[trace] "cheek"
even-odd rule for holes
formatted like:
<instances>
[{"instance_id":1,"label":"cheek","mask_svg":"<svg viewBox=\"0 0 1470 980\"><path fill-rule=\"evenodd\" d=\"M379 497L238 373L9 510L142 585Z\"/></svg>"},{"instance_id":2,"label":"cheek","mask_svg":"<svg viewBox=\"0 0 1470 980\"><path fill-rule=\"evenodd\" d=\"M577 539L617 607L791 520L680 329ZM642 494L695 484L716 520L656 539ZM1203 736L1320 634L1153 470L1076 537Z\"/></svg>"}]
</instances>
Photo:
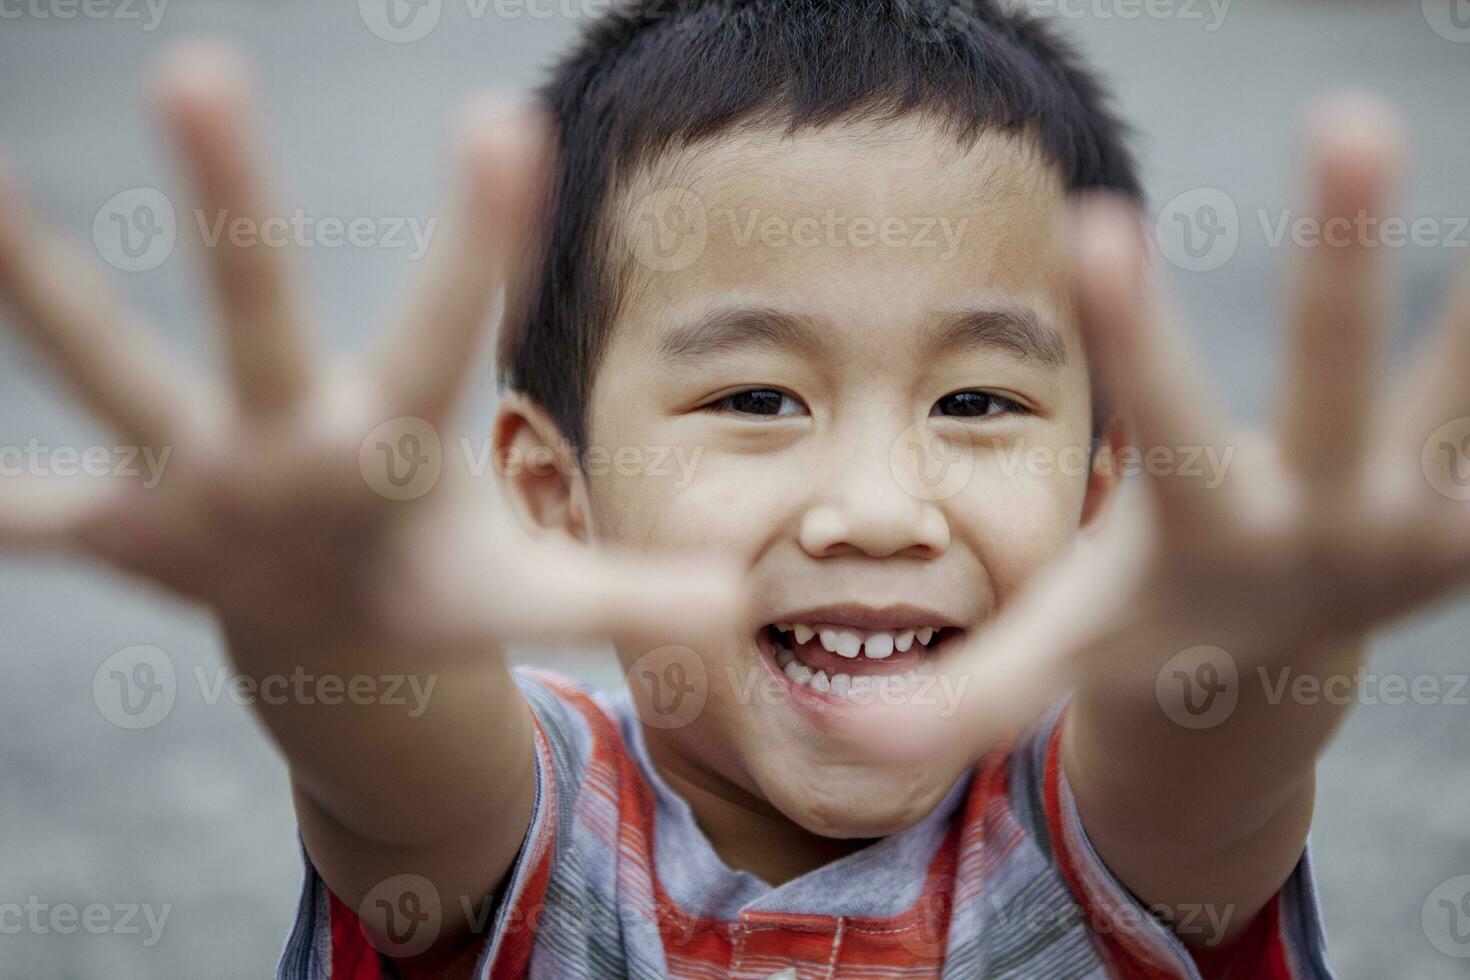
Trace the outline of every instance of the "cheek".
<instances>
[{"instance_id":1,"label":"cheek","mask_svg":"<svg viewBox=\"0 0 1470 980\"><path fill-rule=\"evenodd\" d=\"M1065 551L1077 533L1087 483L1085 454L1058 467L1058 456L1050 451L1029 456L991 455L977 460L976 470L969 487L950 502L949 511L955 537L967 539L985 567L1001 600ZM1050 466L1040 461L1043 457L1052 461Z\"/></svg>"},{"instance_id":2,"label":"cheek","mask_svg":"<svg viewBox=\"0 0 1470 980\"><path fill-rule=\"evenodd\" d=\"M751 471L761 472L761 465L744 459L744 465L698 446L678 446L656 451L667 458L659 471L646 473L588 472L587 480L595 533L600 540L633 546L741 552L757 546L769 535L761 525L780 511L782 492L780 480L750 480Z\"/></svg>"}]
</instances>

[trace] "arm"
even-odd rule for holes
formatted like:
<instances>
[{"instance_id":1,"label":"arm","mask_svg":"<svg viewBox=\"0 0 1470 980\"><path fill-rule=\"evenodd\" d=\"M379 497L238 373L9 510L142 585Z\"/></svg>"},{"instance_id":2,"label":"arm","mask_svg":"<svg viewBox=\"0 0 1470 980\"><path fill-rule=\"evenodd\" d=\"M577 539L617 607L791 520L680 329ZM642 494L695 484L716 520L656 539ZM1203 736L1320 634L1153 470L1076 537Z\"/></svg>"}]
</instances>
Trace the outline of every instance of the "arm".
<instances>
[{"instance_id":1,"label":"arm","mask_svg":"<svg viewBox=\"0 0 1470 980\"><path fill-rule=\"evenodd\" d=\"M1373 630L1463 586L1470 573L1470 528L1460 475L1470 403L1462 378L1470 359L1470 288L1461 286L1434 341L1389 398L1376 399L1378 355L1388 308L1384 249L1363 241L1325 243L1302 254L1290 301L1291 344L1282 417L1274 434L1243 431L1219 408L1151 284L1136 212L1125 203L1097 199L1081 208L1071 232L1078 317L1090 352L1122 415L1109 438L1117 449L1127 428L1140 449L1206 447L1229 461L1219 483L1186 473L1153 473L1117 490L1063 559L1018 594L949 666L967 682L960 710L947 719L910 707L885 724L884 753L916 757L960 740L979 755L1072 691L1062 736L1062 765L1089 838L1108 867L1146 906L1206 905L1231 916L1230 938L1277 892L1299 859L1312 817L1315 761L1346 712L1340 702ZM1326 111L1312 149L1316 215L1327 229L1334 218L1381 214L1402 152L1395 117L1379 105L1353 99ZM1180 697L1201 681L1228 692L1226 709L1203 721L1181 714ZM1333 697L1294 697L1293 681L1330 679Z\"/></svg>"},{"instance_id":2,"label":"arm","mask_svg":"<svg viewBox=\"0 0 1470 980\"><path fill-rule=\"evenodd\" d=\"M1297 704L1277 696L1253 671L1239 678L1239 700L1226 720L1202 730L1183 727L1161 709L1152 683L1129 686L1092 683L1075 692L1065 716L1062 747L1064 769L1088 837L1114 875L1147 905L1178 909L1209 907L1225 930L1184 931L1180 936L1188 945L1214 945L1234 939L1277 892L1300 860L1313 812L1316 759L1349 709L1340 703ZM1346 644L1313 675L1350 674L1363 659L1363 644Z\"/></svg>"},{"instance_id":3,"label":"arm","mask_svg":"<svg viewBox=\"0 0 1470 980\"><path fill-rule=\"evenodd\" d=\"M1123 883L1148 905L1212 905L1230 924L1223 936L1182 936L1191 945L1227 941L1239 933L1278 890L1299 860L1312 819L1316 760L1346 713L1350 698L1293 697L1303 678L1349 691L1379 613L1367 596L1380 572L1405 559L1412 535L1375 535L1373 525L1416 515L1397 501L1374 497L1374 482L1406 459L1391 445L1403 432L1374 432L1371 390L1387 303L1382 250L1357 240L1305 250L1291 292L1292 337L1283 414L1276 439L1242 438L1194 406L1178 405L1180 378L1195 379L1185 358L1165 355L1167 340L1124 339L1135 361L1126 383L1141 437L1168 445L1270 445L1268 452L1247 453L1215 494L1171 486L1159 487L1160 569L1134 598L1154 618L1160 671L1088 676L1075 692L1064 730L1063 760L1079 813L1098 853ZM1395 119L1373 104L1345 103L1323 114L1311 144L1316 218L1326 227L1359 214L1381 215L1402 153ZM1130 325L1164 319L1144 293L1099 282L1114 257L1105 244L1096 246L1083 273L1081 306L1098 334L1125 338ZM1207 695L1205 679L1221 689L1217 717L1189 715L1183 698ZM1155 422L1166 410L1195 431ZM1202 644L1219 645L1208 653L1180 653ZM1384 549L1377 556L1361 546L1366 541Z\"/></svg>"},{"instance_id":4,"label":"arm","mask_svg":"<svg viewBox=\"0 0 1470 980\"><path fill-rule=\"evenodd\" d=\"M530 537L487 485L477 484L447 434L459 392L472 369L502 270L518 252L547 161L537 120L477 104L463 115L456 145L458 192L409 295L376 348L347 361L330 362L315 350L280 247L223 238L203 252L223 323L226 379L207 385L156 347L86 261L34 216L0 166L0 295L20 328L52 357L80 398L135 445L172 450L158 485L0 483L0 547L73 551L102 559L214 610L237 672L286 694L257 700L260 718L289 763L301 831L312 859L333 892L381 935L384 918L360 903L381 881L406 872L426 877L445 899L439 947L462 946L470 926L461 909L495 892L525 837L536 789L532 718L500 653L507 641L614 638L694 641L726 629L736 601L729 577L686 562L645 563L594 554L572 542ZM263 224L271 215L247 125L249 101L244 68L229 53L202 46L175 57L161 77L157 98L203 213ZM418 684L419 699L343 698L355 676L405 678ZM340 704L297 694L279 682L300 675L334 682ZM193 216L180 209L180 230L194 227Z\"/></svg>"}]
</instances>

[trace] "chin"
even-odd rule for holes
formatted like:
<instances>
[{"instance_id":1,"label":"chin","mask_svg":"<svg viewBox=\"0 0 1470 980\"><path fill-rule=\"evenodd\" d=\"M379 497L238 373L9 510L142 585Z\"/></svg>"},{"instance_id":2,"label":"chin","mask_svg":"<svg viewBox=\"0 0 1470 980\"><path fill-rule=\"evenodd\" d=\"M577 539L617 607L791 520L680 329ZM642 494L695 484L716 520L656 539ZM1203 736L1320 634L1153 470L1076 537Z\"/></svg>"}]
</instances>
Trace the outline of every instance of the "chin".
<instances>
[{"instance_id":1,"label":"chin","mask_svg":"<svg viewBox=\"0 0 1470 980\"><path fill-rule=\"evenodd\" d=\"M936 757L917 764L874 761L843 739L831 737L830 724L837 716L868 710L861 692L885 684L922 684L921 678L935 671L934 661L963 640L964 632L953 620L930 612L924 620L933 628L892 626L899 641L884 643L876 657L865 654L873 636L888 620L865 619L866 634L853 627L849 638L828 625L837 614L848 620L858 615L851 607L810 617L823 625L812 629L780 621L761 626L739 657L740 668L726 668L733 681L726 697L717 698L718 729L726 733L714 743L727 746L723 767L728 778L763 799L807 832L832 839L867 839L889 836L914 826L935 809L969 766L960 753ZM854 677L833 691L831 677ZM813 684L825 671L827 683ZM916 619L911 612L890 615Z\"/></svg>"},{"instance_id":2,"label":"chin","mask_svg":"<svg viewBox=\"0 0 1470 980\"><path fill-rule=\"evenodd\" d=\"M963 767L929 764L917 769L911 766L900 770L860 763L836 765L813 762L807 765L782 764L765 773L752 773L763 796L789 819L812 834L835 839L875 838L889 836L914 826L936 808L963 773Z\"/></svg>"}]
</instances>

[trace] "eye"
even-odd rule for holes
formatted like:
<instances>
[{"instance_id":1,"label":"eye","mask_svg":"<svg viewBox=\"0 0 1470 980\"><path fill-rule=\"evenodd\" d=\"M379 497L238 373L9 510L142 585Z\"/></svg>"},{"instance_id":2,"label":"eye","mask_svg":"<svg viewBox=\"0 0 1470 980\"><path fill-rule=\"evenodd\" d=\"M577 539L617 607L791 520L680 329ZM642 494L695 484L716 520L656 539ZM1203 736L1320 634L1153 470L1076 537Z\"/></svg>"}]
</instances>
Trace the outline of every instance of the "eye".
<instances>
[{"instance_id":1,"label":"eye","mask_svg":"<svg viewBox=\"0 0 1470 980\"><path fill-rule=\"evenodd\" d=\"M982 418L1008 414L1025 414L1029 411L1017 401L996 394L980 391L960 391L945 396L938 401L931 410L931 416L944 416L960 418Z\"/></svg>"},{"instance_id":2,"label":"eye","mask_svg":"<svg viewBox=\"0 0 1470 980\"><path fill-rule=\"evenodd\" d=\"M706 409L713 412L728 412L740 415L763 417L776 417L802 414L804 409L800 402L792 396L774 389L749 389L728 395L709 404Z\"/></svg>"}]
</instances>

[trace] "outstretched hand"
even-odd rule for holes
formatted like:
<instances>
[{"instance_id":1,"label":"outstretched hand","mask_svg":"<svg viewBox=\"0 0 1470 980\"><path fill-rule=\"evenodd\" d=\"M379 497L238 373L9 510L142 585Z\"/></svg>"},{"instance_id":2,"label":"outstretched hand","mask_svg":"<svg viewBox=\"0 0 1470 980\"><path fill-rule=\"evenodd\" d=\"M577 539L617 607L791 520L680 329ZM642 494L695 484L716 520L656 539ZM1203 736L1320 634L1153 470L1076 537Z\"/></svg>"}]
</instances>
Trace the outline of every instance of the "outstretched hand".
<instances>
[{"instance_id":1,"label":"outstretched hand","mask_svg":"<svg viewBox=\"0 0 1470 980\"><path fill-rule=\"evenodd\" d=\"M169 451L168 466L157 486L107 481L6 480L0 484L0 548L34 550L81 550L211 606L228 625L309 646L370 641L376 648L430 650L503 639L722 635L736 606L734 577L706 564L615 557L573 544L531 539L486 484L473 482L461 454L436 450L477 357L505 271L527 246L526 231L550 161L544 124L531 113L481 99L464 110L455 139L456 195L412 287L372 349L351 359L328 361L316 349L287 249L225 237L203 251L223 333L225 378L207 382L160 350L136 315L110 293L96 263L66 242L29 209L12 177L0 168L0 296L20 328L51 358L84 404L137 446ZM210 45L197 45L172 57L157 79L156 101L203 213L263 224L273 213L250 121L252 110L246 68L236 55ZM425 487L404 489L392 467L423 465L438 473Z\"/></svg>"},{"instance_id":2,"label":"outstretched hand","mask_svg":"<svg viewBox=\"0 0 1470 980\"><path fill-rule=\"evenodd\" d=\"M1077 207L1071 231L1076 308L1084 339L1138 451L1180 454L1206 448L1228 463L1219 482L1152 466L1137 486L1125 485L1097 526L1085 529L1072 552L1022 593L942 668L966 680L958 710L943 718L925 705L894 706L880 752L919 757L957 739L981 754L1081 682L1152 687L1160 668L1181 652L1206 646L1222 649L1241 670L1288 665L1309 671L1323 667L1320 659L1394 618L1462 586L1470 572L1470 513L1461 472L1470 442L1470 275L1462 278L1434 338L1403 377L1383 391L1377 369L1390 309L1387 258L1380 243L1341 230L1372 228L1390 205L1405 153L1401 124L1393 110L1372 99L1354 96L1331 103L1313 123L1309 150L1313 215L1331 235L1297 255L1286 320L1289 336L1280 413L1273 432L1249 431L1223 411L1187 347L1151 266L1136 212L1122 201L1092 198Z\"/></svg>"}]
</instances>

